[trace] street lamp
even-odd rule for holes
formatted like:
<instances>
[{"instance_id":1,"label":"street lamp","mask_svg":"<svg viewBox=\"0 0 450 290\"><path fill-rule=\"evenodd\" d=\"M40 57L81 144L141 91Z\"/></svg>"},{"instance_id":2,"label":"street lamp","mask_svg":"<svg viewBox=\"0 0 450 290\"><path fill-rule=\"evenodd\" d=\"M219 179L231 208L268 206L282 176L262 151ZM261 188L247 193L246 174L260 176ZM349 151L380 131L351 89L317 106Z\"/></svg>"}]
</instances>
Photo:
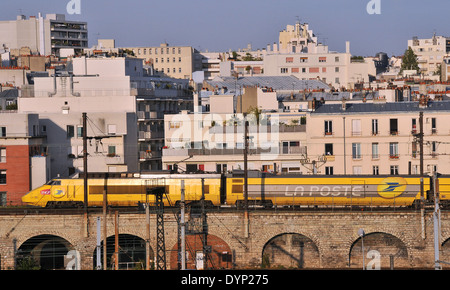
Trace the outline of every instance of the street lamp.
<instances>
[{"instance_id":1,"label":"street lamp","mask_svg":"<svg viewBox=\"0 0 450 290\"><path fill-rule=\"evenodd\" d=\"M361 237L362 245L362 250L363 266L363 270L365 270L365 264L364 251L364 247L363 238L365 234L364 230L361 227L358 231L358 235Z\"/></svg>"}]
</instances>

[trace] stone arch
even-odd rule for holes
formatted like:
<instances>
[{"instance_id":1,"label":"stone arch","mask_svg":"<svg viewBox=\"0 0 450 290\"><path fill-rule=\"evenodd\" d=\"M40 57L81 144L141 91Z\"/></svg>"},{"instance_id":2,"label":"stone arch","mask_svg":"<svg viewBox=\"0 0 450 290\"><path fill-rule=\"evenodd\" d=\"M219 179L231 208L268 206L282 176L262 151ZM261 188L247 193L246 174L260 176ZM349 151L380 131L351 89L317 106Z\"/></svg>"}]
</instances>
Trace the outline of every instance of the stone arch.
<instances>
[{"instance_id":1,"label":"stone arch","mask_svg":"<svg viewBox=\"0 0 450 290\"><path fill-rule=\"evenodd\" d=\"M119 233L118 237L119 243L119 269L145 269L146 265L145 263L146 259L146 244L145 240L137 235L123 233ZM115 236L116 235L111 235L106 238L107 260L107 269L114 269ZM97 261L97 246L91 251L93 259L92 269L96 269ZM102 239L100 247L100 257L103 270L103 256L104 242ZM150 245L150 263L153 263L154 257L152 248Z\"/></svg>"},{"instance_id":2,"label":"stone arch","mask_svg":"<svg viewBox=\"0 0 450 290\"><path fill-rule=\"evenodd\" d=\"M20 269L41 269L45 270L52 269L65 269L65 257L71 250L75 250L75 247L67 240L59 236L51 234L40 234L31 237L28 239L22 242L17 251L17 264Z\"/></svg>"},{"instance_id":3,"label":"stone arch","mask_svg":"<svg viewBox=\"0 0 450 290\"><path fill-rule=\"evenodd\" d=\"M392 266L397 269L400 268L410 268L411 264L409 258L409 253L407 244L400 238L392 234L384 232L374 231L376 232L367 233L362 237L358 237L351 245L349 249L348 258L350 268L363 268L363 253L364 255L364 265L366 269L369 264L369 267L380 267L380 269L388 269ZM363 250L363 244L364 246L364 253Z\"/></svg>"},{"instance_id":4,"label":"stone arch","mask_svg":"<svg viewBox=\"0 0 450 290\"><path fill-rule=\"evenodd\" d=\"M206 261L206 263L203 263L204 269L230 269L233 267L232 252L230 246L222 239L216 235L208 234L207 237L207 244L209 251ZM186 269L196 269L196 260L203 255L203 236L198 234L193 235L186 235ZM178 269L178 244L176 243L170 252L170 269Z\"/></svg>"},{"instance_id":5,"label":"stone arch","mask_svg":"<svg viewBox=\"0 0 450 290\"><path fill-rule=\"evenodd\" d=\"M320 254L319 247L314 240L302 234L293 232L287 232L285 233L281 233L273 237L268 241L267 241L263 247L261 255L262 263L262 267L277 268L275 267L294 268L320 268Z\"/></svg>"}]
</instances>

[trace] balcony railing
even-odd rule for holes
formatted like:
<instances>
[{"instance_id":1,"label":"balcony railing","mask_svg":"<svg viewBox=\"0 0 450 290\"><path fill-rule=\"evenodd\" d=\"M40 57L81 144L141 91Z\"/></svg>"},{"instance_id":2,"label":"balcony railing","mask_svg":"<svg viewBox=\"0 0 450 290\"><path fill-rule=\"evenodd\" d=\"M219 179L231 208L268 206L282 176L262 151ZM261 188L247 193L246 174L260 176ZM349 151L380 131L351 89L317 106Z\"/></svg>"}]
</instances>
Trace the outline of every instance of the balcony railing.
<instances>
[{"instance_id":1,"label":"balcony railing","mask_svg":"<svg viewBox=\"0 0 450 290\"><path fill-rule=\"evenodd\" d=\"M218 149L220 148L206 149L176 149L168 148L163 150L163 156L180 156L211 155L221 155L219 156L228 155L244 155L244 149L232 148ZM262 148L249 148L248 151L249 155L272 154L276 155L301 154L306 154L307 150L306 146L301 146L297 147L292 147L287 149L282 147Z\"/></svg>"}]
</instances>

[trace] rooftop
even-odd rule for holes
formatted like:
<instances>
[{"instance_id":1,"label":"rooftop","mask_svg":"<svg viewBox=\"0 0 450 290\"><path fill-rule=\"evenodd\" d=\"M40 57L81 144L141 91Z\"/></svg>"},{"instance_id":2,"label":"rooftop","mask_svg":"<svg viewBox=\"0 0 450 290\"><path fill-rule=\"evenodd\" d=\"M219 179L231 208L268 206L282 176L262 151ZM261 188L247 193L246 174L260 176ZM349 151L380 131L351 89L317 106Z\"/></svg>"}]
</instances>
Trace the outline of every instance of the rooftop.
<instances>
[{"instance_id":1,"label":"rooftop","mask_svg":"<svg viewBox=\"0 0 450 290\"><path fill-rule=\"evenodd\" d=\"M418 101L414 102L393 102L371 103L345 103L345 111L343 108L343 104L323 104L318 106L311 114L350 114L373 113L403 113L418 112L422 111L426 112L435 111L450 111L450 101L429 101L427 107L419 107L419 102Z\"/></svg>"},{"instance_id":2,"label":"rooftop","mask_svg":"<svg viewBox=\"0 0 450 290\"><path fill-rule=\"evenodd\" d=\"M322 89L326 90L330 89L329 86L322 82L317 80L300 80L293 76L261 76L243 77L239 77L236 81L236 77L221 77L217 76L212 80L206 82L213 88L218 88L227 87L229 92L234 92L235 88L244 87L253 87L255 86L272 88L275 91L287 91L312 90Z\"/></svg>"}]
</instances>

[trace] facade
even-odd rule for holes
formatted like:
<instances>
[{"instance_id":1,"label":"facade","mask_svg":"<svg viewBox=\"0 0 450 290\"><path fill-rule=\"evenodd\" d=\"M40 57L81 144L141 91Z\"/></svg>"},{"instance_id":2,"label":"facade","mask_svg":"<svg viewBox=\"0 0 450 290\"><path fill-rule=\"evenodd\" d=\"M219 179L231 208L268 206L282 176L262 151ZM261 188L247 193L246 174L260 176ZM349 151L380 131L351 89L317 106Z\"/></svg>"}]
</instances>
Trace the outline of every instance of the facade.
<instances>
[{"instance_id":1,"label":"facade","mask_svg":"<svg viewBox=\"0 0 450 290\"><path fill-rule=\"evenodd\" d=\"M158 47L130 47L122 48L133 51L136 57L144 59L145 63L146 63L153 67L154 73L156 75L167 77L183 79L192 79L192 72L202 69L201 57L197 54L196 50L189 46L170 46L165 42Z\"/></svg>"},{"instance_id":2,"label":"facade","mask_svg":"<svg viewBox=\"0 0 450 290\"><path fill-rule=\"evenodd\" d=\"M41 132L47 135L48 150L51 162L51 177L58 175L64 177L83 171L82 146L83 121L82 114L87 113L88 159L88 172L137 172L141 170L155 170L161 167L161 150L163 146L162 123L162 113L177 113L180 107L187 106L184 102L192 104L188 99L188 81L150 77L144 74L142 59L120 57L110 58L105 57L93 58L80 57L73 59L73 74L62 74L35 79L33 94L18 99L19 112L39 113Z\"/></svg>"},{"instance_id":3,"label":"facade","mask_svg":"<svg viewBox=\"0 0 450 290\"><path fill-rule=\"evenodd\" d=\"M47 152L45 137L40 134L39 125L39 117L35 114L21 114L13 112L1 111L0 118L0 206L15 205L20 205L22 196L31 190L43 184L48 181L49 172Z\"/></svg>"},{"instance_id":4,"label":"facade","mask_svg":"<svg viewBox=\"0 0 450 290\"><path fill-rule=\"evenodd\" d=\"M420 174L420 147L415 134L419 133L419 113L423 111L424 149L424 172L429 175L435 171L442 173L449 172L449 159L446 153L449 149L449 125L447 121L450 105L449 101L425 101L422 106L420 102L390 102L381 101L372 103L346 104L326 104L318 107L308 115L307 120L308 128L318 128L314 130L308 130L308 156L315 159L325 155L325 162L322 167L317 169L319 174L354 174L379 175Z\"/></svg>"},{"instance_id":5,"label":"facade","mask_svg":"<svg viewBox=\"0 0 450 290\"><path fill-rule=\"evenodd\" d=\"M411 47L417 57L420 70L419 73L423 75L428 77L432 76L436 76L436 79L439 80L439 75L438 71L439 65L441 65L445 57L449 56L450 50L450 39L442 36L433 35L433 37L429 39L420 39L416 37L408 41L408 47Z\"/></svg>"},{"instance_id":6,"label":"facade","mask_svg":"<svg viewBox=\"0 0 450 290\"><path fill-rule=\"evenodd\" d=\"M65 15L61 14L47 14L44 18L40 13L37 17L31 15L28 19L23 15L19 15L16 20L10 21L0 21L0 33L1 45L10 49L19 49L23 47L29 47L33 53L38 53L43 56L52 55L59 56L59 50L65 48L74 49L75 53L82 52L82 49L88 47L88 31L86 22L72 21L65 20Z\"/></svg>"}]
</instances>

